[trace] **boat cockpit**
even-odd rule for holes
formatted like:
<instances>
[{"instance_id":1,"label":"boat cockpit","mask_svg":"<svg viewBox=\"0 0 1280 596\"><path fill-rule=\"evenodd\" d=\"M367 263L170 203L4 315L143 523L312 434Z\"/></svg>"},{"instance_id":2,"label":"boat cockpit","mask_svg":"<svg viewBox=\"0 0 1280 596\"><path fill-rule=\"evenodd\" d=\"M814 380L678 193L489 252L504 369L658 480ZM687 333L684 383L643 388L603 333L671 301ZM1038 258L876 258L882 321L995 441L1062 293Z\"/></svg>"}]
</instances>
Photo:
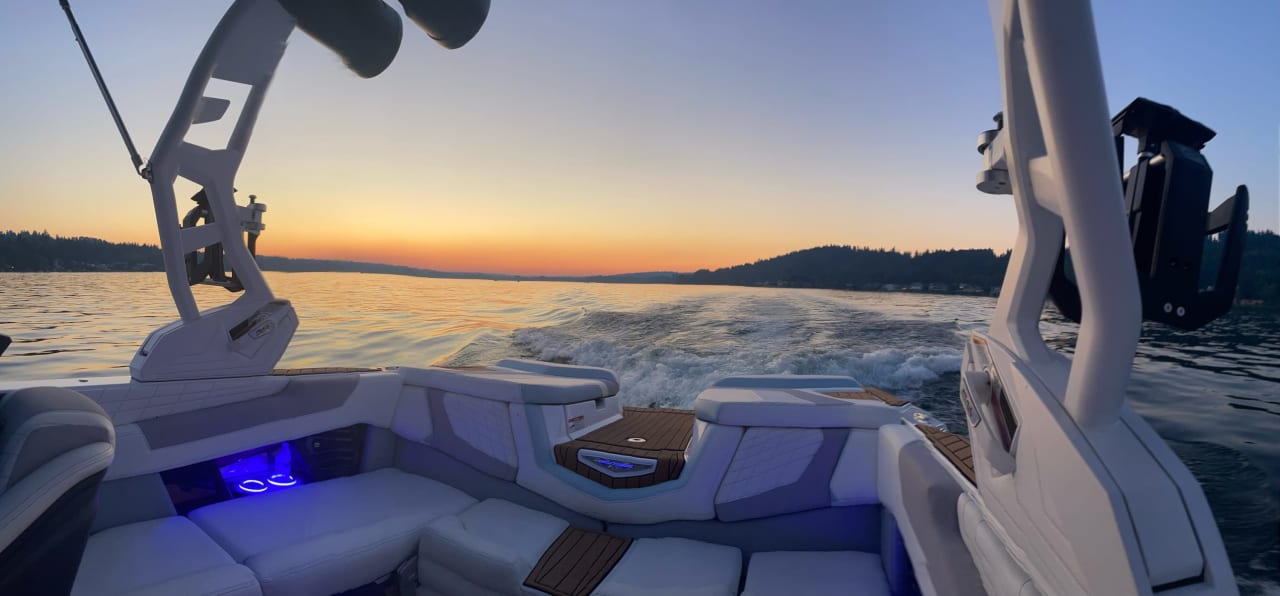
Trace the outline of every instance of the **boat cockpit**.
<instances>
[{"instance_id":1,"label":"boat cockpit","mask_svg":"<svg viewBox=\"0 0 1280 596\"><path fill-rule=\"evenodd\" d=\"M252 254L266 206L236 203L234 181L270 83L295 27L336 51L359 76L376 76L395 58L402 33L400 15L380 0L320 4L295 0L235 0L210 36L148 163L134 149L67 3L62 2L137 168L151 188L168 285L180 318L152 333L135 353L128 376L0 383L0 594L279 596L284 595L736 595L1199 595L1237 592L1220 536L1199 484L1148 424L1125 404L1125 390L1143 318L1193 329L1224 313L1234 293L1248 200L1246 189L1207 215L1209 167L1200 152L1213 132L1166 106L1140 99L1112 120L1107 110L1089 4L1082 1L992 0L992 19L1000 61L1003 107L995 128L979 137L979 191L1013 195L1021 228L990 330L967 336L960 382L967 429L949 429L906 400L848 377L786 374L725 377L699 393L690 410L626 407L615 374L600 368L514 359L480 367L276 369L299 321L292 304L272 293ZM489 0L402 0L407 16L448 49L476 36L489 10ZM212 80L249 88L225 147L205 147L186 140L193 125L223 119L230 101L205 94ZM1047 347L1037 326L1048 296L1081 325L1073 357ZM1215 288L1197 287L1204 235L1227 233ZM210 282L240 293L229 305L201 310L189 286ZM1139 163L1123 176L1115 162L1122 135L1140 139ZM200 186L196 210L179 218L175 183L180 178Z\"/></svg>"}]
</instances>

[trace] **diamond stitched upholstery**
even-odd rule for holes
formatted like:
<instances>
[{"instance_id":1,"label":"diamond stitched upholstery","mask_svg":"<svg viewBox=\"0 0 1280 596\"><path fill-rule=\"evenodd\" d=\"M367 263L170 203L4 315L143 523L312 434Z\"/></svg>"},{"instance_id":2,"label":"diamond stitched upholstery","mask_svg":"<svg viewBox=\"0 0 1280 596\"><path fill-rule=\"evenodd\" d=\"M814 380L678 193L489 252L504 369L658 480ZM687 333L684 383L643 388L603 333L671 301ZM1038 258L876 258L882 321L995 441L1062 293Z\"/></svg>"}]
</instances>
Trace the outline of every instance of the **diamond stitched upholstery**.
<instances>
[{"instance_id":1,"label":"diamond stitched upholstery","mask_svg":"<svg viewBox=\"0 0 1280 596\"><path fill-rule=\"evenodd\" d=\"M817 452L823 441L822 431L815 429L750 428L745 433L717 495L715 503L726 503L757 495L778 487L790 485L798 480Z\"/></svg>"},{"instance_id":2,"label":"diamond stitched upholstery","mask_svg":"<svg viewBox=\"0 0 1280 596\"><path fill-rule=\"evenodd\" d=\"M466 396L454 393L445 393L443 399L446 412L455 435L476 449L493 458L512 466L516 466L517 460L506 403Z\"/></svg>"}]
</instances>

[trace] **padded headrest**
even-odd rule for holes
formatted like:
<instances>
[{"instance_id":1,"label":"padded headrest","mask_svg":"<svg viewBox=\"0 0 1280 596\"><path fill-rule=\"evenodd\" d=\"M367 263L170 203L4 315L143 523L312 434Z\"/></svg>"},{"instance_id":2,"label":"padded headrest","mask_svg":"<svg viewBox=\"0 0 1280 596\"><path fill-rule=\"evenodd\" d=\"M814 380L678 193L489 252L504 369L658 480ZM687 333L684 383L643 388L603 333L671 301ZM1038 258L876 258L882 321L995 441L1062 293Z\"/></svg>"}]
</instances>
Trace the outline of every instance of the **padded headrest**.
<instances>
[{"instance_id":1,"label":"padded headrest","mask_svg":"<svg viewBox=\"0 0 1280 596\"><path fill-rule=\"evenodd\" d=\"M109 417L97 403L85 396L69 389L56 387L21 388L0 398L0 491L7 490L37 469L59 456L84 446L100 442L114 447L114 427Z\"/></svg>"},{"instance_id":2,"label":"padded headrest","mask_svg":"<svg viewBox=\"0 0 1280 596\"><path fill-rule=\"evenodd\" d=\"M565 365L523 360L501 360L497 366L453 368L431 367L421 369L403 368L399 371L407 383L491 400L518 403L553 405L571 404L614 396L619 390L618 380L612 372L601 368Z\"/></svg>"},{"instance_id":3,"label":"padded headrest","mask_svg":"<svg viewBox=\"0 0 1280 596\"><path fill-rule=\"evenodd\" d=\"M792 389L714 386L698 394L694 402L695 414L699 420L722 425L749 427L826 428L853 428L876 429L885 424L897 423L902 417L901 411L878 400L849 399L837 397L812 389ZM861 393L861 388L852 387L840 390Z\"/></svg>"}]
</instances>

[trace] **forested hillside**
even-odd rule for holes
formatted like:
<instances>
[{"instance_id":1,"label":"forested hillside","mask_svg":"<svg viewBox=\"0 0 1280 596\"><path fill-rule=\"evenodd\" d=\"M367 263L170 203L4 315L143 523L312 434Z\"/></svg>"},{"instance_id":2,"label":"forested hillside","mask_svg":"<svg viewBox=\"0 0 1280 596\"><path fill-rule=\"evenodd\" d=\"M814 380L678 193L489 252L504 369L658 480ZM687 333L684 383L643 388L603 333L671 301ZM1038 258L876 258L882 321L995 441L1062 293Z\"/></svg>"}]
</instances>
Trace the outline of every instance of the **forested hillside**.
<instances>
[{"instance_id":1,"label":"forested hillside","mask_svg":"<svg viewBox=\"0 0 1280 596\"><path fill-rule=\"evenodd\" d=\"M679 276L679 282L686 283L865 289L881 289L884 285L907 286L915 284L955 287L963 284L986 289L1000 284L1010 253L997 254L990 249L970 249L904 253L893 250L840 246L824 246L799 251L751 263L711 271L705 270Z\"/></svg>"},{"instance_id":2,"label":"forested hillside","mask_svg":"<svg viewBox=\"0 0 1280 596\"><path fill-rule=\"evenodd\" d=\"M372 263L259 256L259 265L265 270L292 271L347 271L432 277L646 283L656 282L875 290L915 290L941 292L989 293L1001 283L1010 255L986 249L947 250L907 253L894 250L837 246L822 246L731 267L685 274L658 272L606 276L564 277L517 276L492 273L460 273ZM55 237L43 232L0 232L0 272L73 271L157 271L163 268L160 252L156 246L131 243L114 243L87 237ZM1248 232L1236 298L1280 306L1280 236L1272 232ZM1204 279L1209 281L1223 247L1220 242L1207 241Z\"/></svg>"},{"instance_id":3,"label":"forested hillside","mask_svg":"<svg viewBox=\"0 0 1280 596\"><path fill-rule=\"evenodd\" d=\"M874 290L895 289L922 289L926 291L988 291L1002 282L1010 254L980 249L952 250L905 253L893 250L843 246L822 246L798 251L742 265L678 275L677 283L797 287ZM1237 294L1238 300L1263 300L1267 304L1280 304L1280 236L1271 231L1250 232L1246 238ZM1206 242L1204 281L1209 284L1222 251L1222 243L1211 240Z\"/></svg>"}]
</instances>

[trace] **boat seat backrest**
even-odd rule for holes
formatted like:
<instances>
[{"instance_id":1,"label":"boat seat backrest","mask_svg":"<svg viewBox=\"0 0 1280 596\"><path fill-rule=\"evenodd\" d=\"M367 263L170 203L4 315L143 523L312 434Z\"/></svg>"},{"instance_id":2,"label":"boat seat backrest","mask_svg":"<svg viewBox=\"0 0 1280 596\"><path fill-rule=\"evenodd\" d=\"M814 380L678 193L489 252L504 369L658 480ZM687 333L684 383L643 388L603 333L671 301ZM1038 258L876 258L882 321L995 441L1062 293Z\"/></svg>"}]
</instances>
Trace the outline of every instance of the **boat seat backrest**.
<instances>
[{"instance_id":1,"label":"boat seat backrest","mask_svg":"<svg viewBox=\"0 0 1280 596\"><path fill-rule=\"evenodd\" d=\"M981 573L981 580L990 596L1041 596L1040 592L1023 568L1016 563L1004 545L996 535L982 513L980 508L970 496L962 494L957 501L957 512L964 543L972 554L973 559Z\"/></svg>"},{"instance_id":2,"label":"boat seat backrest","mask_svg":"<svg viewBox=\"0 0 1280 596\"><path fill-rule=\"evenodd\" d=\"M561 408L583 402L590 404L614 396L618 390L618 383L613 373L604 369L518 360L502 360L497 366L452 368L440 367L398 369L404 383L390 428L400 436L411 441L426 443L475 468L503 480L514 481L517 475L518 457L512 429L511 408L527 404Z\"/></svg>"},{"instance_id":3,"label":"boat seat backrest","mask_svg":"<svg viewBox=\"0 0 1280 596\"><path fill-rule=\"evenodd\" d=\"M0 473L0 490L10 489L35 470L58 456L80 447L97 443L114 443L114 427L100 406L79 393L64 388L40 387L15 391L0 399Z\"/></svg>"},{"instance_id":4,"label":"boat seat backrest","mask_svg":"<svg viewBox=\"0 0 1280 596\"><path fill-rule=\"evenodd\" d=\"M877 487L884 507L894 523L884 531L890 532L894 526L900 534L903 547L922 591L926 596L947 593L980 595L985 593L982 580L964 541L956 508L958 499L964 494L957 480L948 472L915 430L905 425L887 425L880 429L879 459ZM889 554L893 549L882 548L887 574L893 582L900 575L894 570L904 568L903 561L897 561Z\"/></svg>"},{"instance_id":5,"label":"boat seat backrest","mask_svg":"<svg viewBox=\"0 0 1280 596\"><path fill-rule=\"evenodd\" d=\"M745 431L717 492L715 501L717 517L724 521L737 521L832 506L831 480L850 434L848 429L787 428L753 427Z\"/></svg>"},{"instance_id":6,"label":"boat seat backrest","mask_svg":"<svg viewBox=\"0 0 1280 596\"><path fill-rule=\"evenodd\" d=\"M0 398L0 593L65 593L71 588L94 516L96 490L114 455L114 427L102 408L87 397L65 388L42 387L17 390Z\"/></svg>"},{"instance_id":7,"label":"boat seat backrest","mask_svg":"<svg viewBox=\"0 0 1280 596\"><path fill-rule=\"evenodd\" d=\"M513 420L512 409L548 408L559 413L554 419L568 418L567 409L584 403L594 417L602 418L622 410L615 397L619 384L612 372L598 368L506 359L496 366L449 368L442 367L402 368L398 371L404 382L390 428L404 439L430 445L455 459L501 480L515 483L520 462L514 426L521 426L526 422Z\"/></svg>"},{"instance_id":8,"label":"boat seat backrest","mask_svg":"<svg viewBox=\"0 0 1280 596\"><path fill-rule=\"evenodd\" d=\"M440 450L484 472L507 481L515 481L518 461L511 426L508 403L429 387L426 391L432 427L431 443Z\"/></svg>"}]
</instances>

